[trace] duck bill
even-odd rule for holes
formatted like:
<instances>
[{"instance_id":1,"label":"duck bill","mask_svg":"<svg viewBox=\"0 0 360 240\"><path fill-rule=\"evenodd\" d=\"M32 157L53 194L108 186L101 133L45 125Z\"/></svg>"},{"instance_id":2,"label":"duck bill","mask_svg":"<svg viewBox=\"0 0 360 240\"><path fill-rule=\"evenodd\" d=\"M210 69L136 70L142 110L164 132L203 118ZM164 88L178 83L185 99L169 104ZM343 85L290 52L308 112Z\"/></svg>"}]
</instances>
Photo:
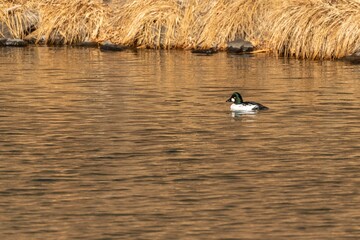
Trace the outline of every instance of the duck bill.
<instances>
[{"instance_id":1,"label":"duck bill","mask_svg":"<svg viewBox=\"0 0 360 240\"><path fill-rule=\"evenodd\" d=\"M230 98L225 101L227 102L232 102L231 97Z\"/></svg>"}]
</instances>

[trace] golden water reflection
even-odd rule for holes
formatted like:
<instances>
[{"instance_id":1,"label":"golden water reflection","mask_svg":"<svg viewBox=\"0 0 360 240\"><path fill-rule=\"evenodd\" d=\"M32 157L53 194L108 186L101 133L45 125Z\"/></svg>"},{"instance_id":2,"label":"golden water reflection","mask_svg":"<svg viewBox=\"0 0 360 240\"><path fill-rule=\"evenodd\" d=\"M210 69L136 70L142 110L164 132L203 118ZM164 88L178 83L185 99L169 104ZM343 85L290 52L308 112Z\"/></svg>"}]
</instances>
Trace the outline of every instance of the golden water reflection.
<instances>
[{"instance_id":1,"label":"golden water reflection","mask_svg":"<svg viewBox=\"0 0 360 240\"><path fill-rule=\"evenodd\" d=\"M72 239L278 239L355 239L360 235L358 202L360 133L359 122L359 67L341 62L320 62L278 59L263 55L252 57L221 53L211 56L200 56L182 51L132 51L117 53L104 53L95 49L30 47L25 49L0 48L0 157L0 236L5 239ZM254 115L232 115L225 101L233 91L240 91L246 100L259 101L271 109Z\"/></svg>"}]
</instances>

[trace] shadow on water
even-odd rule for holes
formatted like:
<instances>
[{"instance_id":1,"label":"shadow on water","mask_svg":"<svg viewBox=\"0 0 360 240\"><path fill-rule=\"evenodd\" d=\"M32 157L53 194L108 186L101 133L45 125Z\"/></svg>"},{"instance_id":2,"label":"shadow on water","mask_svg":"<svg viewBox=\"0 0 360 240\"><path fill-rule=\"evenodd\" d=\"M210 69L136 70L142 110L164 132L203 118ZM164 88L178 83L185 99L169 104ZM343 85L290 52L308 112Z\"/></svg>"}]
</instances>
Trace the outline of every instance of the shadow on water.
<instances>
[{"instance_id":1,"label":"shadow on water","mask_svg":"<svg viewBox=\"0 0 360 240\"><path fill-rule=\"evenodd\" d=\"M108 54L95 49L30 47L23 49L0 48L1 75L0 82L0 236L11 239L47 238L78 239L154 238L267 239L355 239L360 235L358 201L360 131L359 124L359 67L341 62L321 62L271 58L264 55L247 58L219 53L209 56L198 56L182 51L127 51ZM264 103L270 110L253 114L232 114L224 101L233 91L238 91L246 98Z\"/></svg>"}]
</instances>

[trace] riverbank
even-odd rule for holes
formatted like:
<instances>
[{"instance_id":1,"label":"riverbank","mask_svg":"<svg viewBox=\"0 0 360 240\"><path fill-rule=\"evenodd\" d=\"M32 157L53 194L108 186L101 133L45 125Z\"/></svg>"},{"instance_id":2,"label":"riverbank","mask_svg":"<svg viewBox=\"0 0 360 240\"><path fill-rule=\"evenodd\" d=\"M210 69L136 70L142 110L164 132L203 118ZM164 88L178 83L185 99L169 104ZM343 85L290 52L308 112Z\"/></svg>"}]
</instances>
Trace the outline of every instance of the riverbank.
<instances>
[{"instance_id":1,"label":"riverbank","mask_svg":"<svg viewBox=\"0 0 360 240\"><path fill-rule=\"evenodd\" d=\"M101 1L78 0L74 1L57 0L45 1L17 1L0 1L0 38L18 38L37 44L78 44L84 42L95 42L100 44L106 41L126 46L145 48L186 49L209 49L226 50L229 42L236 39L244 39L250 41L256 49L269 51L276 55L293 56L297 58L312 59L337 59L360 51L360 2L356 0L344 0L338 1L320 0L304 1L234 0L230 1L162 0L125 1L120 4L105 3Z\"/></svg>"}]
</instances>

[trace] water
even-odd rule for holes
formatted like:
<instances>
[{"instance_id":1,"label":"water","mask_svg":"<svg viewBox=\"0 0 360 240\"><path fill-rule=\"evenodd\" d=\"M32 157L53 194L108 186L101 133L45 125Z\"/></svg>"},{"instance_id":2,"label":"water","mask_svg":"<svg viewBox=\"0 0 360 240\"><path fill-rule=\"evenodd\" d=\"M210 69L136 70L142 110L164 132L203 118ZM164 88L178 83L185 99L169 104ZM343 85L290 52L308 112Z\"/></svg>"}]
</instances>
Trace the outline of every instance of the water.
<instances>
[{"instance_id":1,"label":"water","mask_svg":"<svg viewBox=\"0 0 360 240\"><path fill-rule=\"evenodd\" d=\"M222 53L211 56L201 56L182 51L151 51L101 52L96 49L39 47L31 47L24 49L0 48L0 239L358 239L360 235L360 107L360 67L342 62L325 62L278 59L264 55L254 57L230 55ZM240 91L245 100L260 102L271 109L269 111L246 115L232 115L225 101L233 91Z\"/></svg>"}]
</instances>

